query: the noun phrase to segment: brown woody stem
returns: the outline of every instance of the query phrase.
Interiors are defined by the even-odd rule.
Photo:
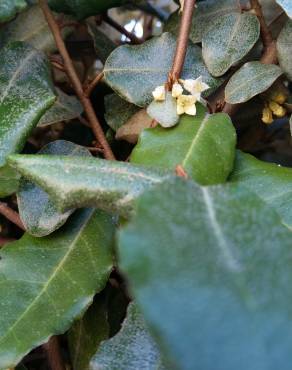
[[[74,89],[82,104],[84,108],[85,113],[90,124],[94,134],[96,138],[104,149],[104,155],[106,159],[114,160],[115,158],[113,153],[107,141],[99,121],[98,120],[90,100],[85,94],[81,83],[76,72],[72,61],[69,55],[61,34],[61,32],[57,22],[54,17],[48,5],[46,0],[39,0],[40,7],[42,8],[45,17],[47,21],[52,33],[56,43],[56,45],[63,59],[65,69],[68,76],[72,84]]]
[[[0,214],[1,214],[10,221],[16,225],[21,229],[25,231],[25,228],[20,218],[18,213],[12,209],[6,204],[2,202],[0,202]]]
[[[181,74],[183,68],[186,55],[187,51],[189,36],[195,4],[196,4],[196,0],[184,0],[184,4],[182,16],[175,54],[174,57],[172,68],[169,74],[168,83],[168,89],[171,90],[172,86],[179,78]]]
[[[50,338],[49,342],[43,345],[43,347],[46,352],[48,360],[51,370],[65,370],[65,366],[62,357],[59,344],[58,337],[54,336]]]
[[[108,24],[119,32],[124,35],[134,44],[140,44],[144,41],[137,37],[132,33],[127,30],[113,19],[106,14],[106,15],[103,16],[103,20]]]
[[[84,94],[88,97],[90,97],[91,94],[94,89],[101,80],[103,78],[104,74],[105,73],[101,72],[92,80],[86,88],[84,92]]]

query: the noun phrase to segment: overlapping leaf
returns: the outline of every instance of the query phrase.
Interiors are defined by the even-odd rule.
[[[161,361],[160,355],[156,345],[151,337],[145,324],[144,320],[135,303],[131,303],[128,308],[128,313],[121,330],[116,336],[107,341],[103,342],[91,362],[90,370],[108,369],[113,370],[147,370],[161,370],[165,369]]]
[[[42,237],[50,234],[62,226],[74,211],[73,209],[63,213],[58,211],[46,192],[34,184],[26,180],[22,179],[19,190],[17,194],[19,213],[23,223],[28,233],[37,237]],[[90,152],[85,148],[70,142],[62,140],[58,140],[47,145],[40,150],[39,154],[54,155],[67,155],[71,157],[80,156],[90,156]]]
[[[226,86],[225,91],[225,98],[226,102],[233,104],[241,103],[245,102],[249,100],[253,97],[267,90],[281,75],[282,71],[279,67],[275,65],[271,65],[263,64],[257,61],[247,63],[242,67],[233,75]]]
[[[292,18],[292,5],[291,0],[276,0],[278,4],[282,7],[290,18]]]
[[[8,45],[0,51],[0,123],[0,167],[5,166],[6,158],[9,154],[20,151],[23,147],[28,136],[43,114],[53,103],[55,99],[48,63],[43,53],[26,44],[20,42],[16,42]]]
[[[81,314],[90,303],[95,293],[103,288],[109,275],[112,265],[112,248],[114,228],[110,217],[105,214],[90,209],[77,212],[65,227],[52,236],[43,238],[35,238],[26,234],[18,241],[8,245],[0,251],[0,293],[1,297],[0,312],[0,368],[4,369],[15,366],[26,353],[34,347],[46,342],[49,336],[67,331],[73,320]]]
[[[233,168],[235,154],[236,134],[234,128],[230,119],[227,115],[220,113],[212,115],[206,114],[205,108],[201,105],[197,107],[197,115],[193,117],[185,115],[181,117],[179,124],[175,127],[167,130],[159,127],[152,129],[148,129],[143,131],[139,141],[132,153],[131,158],[131,163],[142,164],[155,167],[167,168],[173,171],[179,164],[184,169],[191,178],[202,184],[213,184],[225,182]]]
[[[169,71],[171,67],[176,45],[176,39],[171,33],[164,33],[162,36],[154,38],[138,46],[123,45],[114,50],[107,60],[104,68],[105,80],[108,85],[114,89],[117,93],[130,102],[143,107],[150,103],[153,99],[152,92],[157,86],[162,85],[166,82]],[[185,64],[182,74],[182,78],[194,78],[202,76],[204,81],[212,88],[218,87],[222,81],[214,78],[209,73],[202,60],[201,49],[197,46],[190,43],[187,53]]]
[[[16,192],[19,186],[19,182],[20,178],[19,174],[14,170],[8,166],[3,166],[5,167],[0,168],[0,198],[3,198],[8,196]]]
[[[290,80],[292,80],[292,62],[291,58],[292,48],[292,20],[288,20],[286,24],[283,28],[277,40],[277,47],[279,62],[282,69],[287,75]]]
[[[175,179],[159,185],[146,193],[139,199],[133,221],[121,232],[119,251],[122,271],[127,275],[132,293],[136,299],[146,321],[156,338],[159,346],[166,356],[171,358],[179,370],[209,369],[240,370],[252,369],[263,370],[279,368],[286,370],[290,368],[291,357],[290,344],[292,337],[292,324],[290,318],[290,288],[292,281],[291,265],[292,261],[291,249],[292,233],[281,224],[280,217],[258,197],[243,187],[228,185],[212,187],[199,187],[191,182]]]
[[[203,54],[203,58],[207,66],[210,73],[215,76],[220,76],[227,72],[229,68],[239,61],[252,49],[259,37],[260,33],[260,25],[256,15],[245,13],[241,14],[235,13],[231,13],[231,14],[221,17],[215,20],[212,25],[203,37],[202,44]]]
[[[73,208],[88,206],[94,206],[112,212],[119,212],[126,216],[131,212],[134,200],[146,189],[162,181],[171,175],[167,172],[162,170],[150,169],[146,167],[131,165],[127,163],[121,162],[108,161],[96,158],[78,157],[71,158],[63,156],[29,155],[15,155],[10,157],[9,163],[26,178],[40,186],[51,196],[59,208],[64,211]]]
[[[0,23],[9,21],[11,19],[19,12],[26,8],[27,4],[25,0],[1,0],[0,5]]]

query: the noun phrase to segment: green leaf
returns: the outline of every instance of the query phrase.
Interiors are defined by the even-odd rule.
[[[213,24],[213,22],[225,15],[235,12],[240,13],[241,11],[238,2],[234,0],[207,0],[198,3],[193,16],[191,29],[190,34],[190,38],[192,42],[197,43],[201,42],[204,34],[206,33]],[[173,14],[167,22],[164,29],[177,35],[178,35],[179,26],[180,22],[180,16],[178,12]]]
[[[284,27],[283,28],[277,40],[277,49],[278,53],[279,63],[282,69],[286,74],[291,81],[292,79],[292,62],[291,58],[292,48],[292,20],[288,20]]]
[[[292,283],[291,256],[292,234],[281,222],[277,213],[256,196],[243,187],[232,185],[201,187],[181,179],[175,179],[163,183],[142,195],[138,202],[134,219],[120,234],[120,265],[129,280],[131,293],[135,297],[144,317],[166,358],[171,357],[179,370],[201,369],[247,370],[289,369],[291,360],[290,344],[292,336],[292,324],[290,318],[290,288]]]
[[[73,208],[88,206],[95,206],[110,212],[118,212],[127,217],[132,209],[133,201],[146,189],[162,181],[170,176],[168,172],[161,170],[132,165],[122,162],[117,162],[94,158],[80,157],[71,158],[63,156],[29,155],[15,155],[10,157],[9,163],[26,178],[43,188],[53,198],[59,210],[64,211]]]
[[[74,96],[70,96],[66,94],[60,89],[56,88],[56,91],[58,95],[57,99],[54,104],[43,116],[39,122],[37,126],[45,126],[53,124],[59,122],[64,121],[68,121],[79,117],[83,113],[83,109],[82,105],[78,99]]]
[[[0,5],[0,23],[6,22],[13,18],[17,13],[21,11],[27,7],[27,4],[25,0],[1,0]]]
[[[171,67],[176,46],[176,39],[171,33],[164,33],[159,37],[155,37],[141,45],[136,46],[124,45],[116,48],[107,60],[104,67],[105,81],[110,87],[125,99],[130,102],[143,107],[151,103],[153,99],[152,92],[157,86],[162,85],[166,82]],[[202,60],[201,49],[197,46],[190,43],[187,53],[185,64],[182,74],[182,78],[194,78],[202,76],[204,81],[213,89],[218,87],[222,81],[214,78],[210,75]]]
[[[62,226],[66,222],[68,218],[74,211],[74,208],[64,213],[59,212],[56,208],[54,204],[50,199],[48,194],[32,182],[22,179],[17,196],[19,212],[21,219],[28,233],[37,237],[42,237],[50,234]],[[79,156],[83,157],[91,155],[89,151],[85,148],[70,142],[62,140],[49,143],[39,151],[39,154],[56,155],[63,155],[72,157]]]
[[[104,296],[98,296],[94,301],[94,302],[89,308],[81,319],[75,322],[69,331],[68,336],[69,346],[72,366],[74,370],[88,370],[90,361],[102,341],[108,339],[109,335],[109,327],[107,315],[107,311]]]
[[[110,54],[117,46],[105,33],[98,28],[96,23],[94,19],[90,19],[85,23],[87,23],[88,31],[91,36],[92,36],[94,44],[94,46],[97,56],[101,61],[104,64],[106,60]]]
[[[248,13],[239,14],[235,13],[230,14],[216,19],[203,37],[202,44],[202,50],[203,58],[210,73],[214,76],[220,76],[229,70],[229,68],[241,60],[252,49],[259,37],[260,33],[260,25],[256,16]]]
[[[8,43],[16,41],[21,41],[26,42],[37,49],[41,50],[48,53],[52,53],[57,49],[55,43],[54,38],[50,30],[47,22],[39,5],[35,5],[30,7],[24,12],[18,15],[17,18],[3,27],[0,32],[0,45],[1,47]],[[70,34],[75,29],[72,27],[62,27],[62,34],[64,38]],[[70,21],[73,19],[67,16],[65,16],[63,21]]]
[[[30,46],[20,42],[16,42],[8,45],[0,51],[0,140],[1,144],[0,151],[0,167],[5,166],[6,158],[9,154],[21,151],[28,136],[46,110],[52,105],[55,99],[48,63],[43,53],[34,49]]]
[[[0,314],[0,369],[12,367],[18,363],[25,354],[35,347],[47,341],[49,336],[65,332],[70,326],[73,320],[80,316],[92,300],[95,293],[104,287],[112,267],[112,249],[114,228],[110,217],[103,213],[89,209],[76,213],[63,229],[49,237],[35,238],[26,234],[19,240],[1,249],[0,254],[0,293],[1,297]]]
[[[140,369],[155,370],[160,370],[165,369],[161,362],[161,358],[156,345],[150,335],[142,317],[135,303],[130,303],[128,310],[127,316],[124,322],[121,330],[115,337],[103,342],[90,364],[90,370],[108,369],[113,370],[136,370]]]
[[[199,105],[197,108],[197,115],[193,117],[185,115],[181,117],[179,124],[175,127],[167,130],[159,127],[152,129],[148,129],[143,131],[139,141],[132,153],[131,158],[131,163],[141,164],[169,169],[174,171],[177,165],[181,165],[191,178],[202,184],[213,184],[225,182],[233,168],[233,164],[235,155],[236,135],[233,125],[228,115],[221,113],[211,115],[207,114],[203,106]]]
[[[178,123],[180,118],[177,112],[177,102],[175,98],[173,98],[171,92],[167,92],[164,101],[157,101],[153,100],[147,109],[147,113],[163,127],[168,128],[174,126]]]
[[[234,172],[231,177],[231,181],[240,183],[255,193],[278,212],[282,219],[284,224],[292,228],[292,202],[291,198],[292,188],[292,168],[284,167],[276,164],[264,162],[255,158],[251,155],[240,152],[238,152]]]
[[[49,0],[49,4],[52,9],[58,12],[75,15],[79,19],[85,18],[90,16],[105,12],[109,8],[121,6],[127,2],[127,0]]]
[[[5,167],[0,168],[0,198],[3,198],[8,196],[16,192],[19,186],[19,182],[20,178],[19,174],[14,170],[8,166],[3,166]]]
[[[292,18],[292,5],[291,0],[276,0],[278,4],[282,7],[290,18]]]
[[[274,65],[263,64],[257,61],[247,63],[236,72],[231,78],[226,86],[225,91],[225,99],[227,103],[234,104],[246,102],[255,96],[265,91],[281,76],[282,72],[278,66]]]
[[[126,123],[133,115],[139,111],[138,107],[126,101],[120,97],[116,94],[111,94],[106,96],[105,97],[105,112],[106,110],[105,117],[107,123],[115,132]]]

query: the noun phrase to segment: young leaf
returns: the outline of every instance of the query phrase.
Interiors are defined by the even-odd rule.
[[[172,175],[163,170],[151,169],[122,162],[107,161],[102,159],[82,157],[71,158],[63,156],[29,155],[15,155],[10,157],[9,163],[26,178],[40,186],[51,196],[61,211],[86,206],[94,206],[112,212],[118,212],[128,217],[132,209],[133,201],[147,188],[151,187]]]
[[[292,168],[284,167],[271,163],[264,162],[255,158],[251,155],[240,152],[238,152],[234,172],[231,177],[231,181],[237,182],[243,185],[255,193],[278,212],[282,219],[284,224],[292,228],[292,200],[291,196],[292,190]]]
[[[151,118],[157,121],[162,127],[167,128],[174,126],[179,122],[179,116],[177,113],[177,102],[175,98],[173,98],[171,93],[167,91],[164,101],[157,101],[153,100],[147,109],[147,112]]]
[[[58,12],[75,15],[77,18],[81,19],[101,13],[105,12],[109,8],[121,6],[127,2],[127,0],[49,0],[49,4],[52,9]]]
[[[109,325],[107,315],[107,307],[103,296],[101,297],[97,296],[92,304],[81,319],[75,322],[68,333],[69,349],[70,349],[72,368],[75,370],[89,370],[90,359],[92,358],[101,342],[109,337]]]
[[[113,131],[117,131],[121,127],[136,113],[140,110],[137,106],[127,102],[116,94],[111,94],[106,96],[105,97],[105,117],[107,124],[111,127]]]
[[[82,114],[83,110],[82,104],[80,102],[75,96],[70,96],[64,93],[61,89],[55,88],[58,95],[57,99],[53,106],[45,113],[39,122],[37,126],[45,126],[53,124],[59,122],[64,121],[68,121],[77,118]]]
[[[0,23],[6,22],[13,18],[17,13],[23,10],[27,7],[27,4],[25,0],[1,0],[0,5]]]
[[[5,166],[6,158],[9,154],[20,151],[23,147],[28,136],[43,114],[53,103],[55,99],[48,63],[43,53],[34,49],[28,45],[20,42],[16,42],[8,45],[0,51],[0,140],[1,144],[0,149],[0,167]]]
[[[111,218],[105,214],[88,209],[76,213],[65,227],[50,237],[34,238],[26,234],[19,240],[1,249],[0,254],[0,293],[1,297],[0,314],[0,369],[12,367],[18,363],[25,354],[35,347],[47,341],[49,336],[65,332],[70,326],[73,320],[82,314],[92,300],[95,293],[103,288],[108,278],[112,265],[112,249],[114,229]]]
[[[290,18],[292,18],[292,5],[291,0],[276,0],[278,4],[282,7]]]
[[[229,68],[238,62],[252,49],[259,37],[260,33],[260,25],[256,16],[252,14],[246,13],[240,14],[233,13],[216,19],[203,37],[202,44],[202,52],[204,60],[210,73],[214,76],[220,76],[229,70]]]
[[[105,81],[111,88],[128,101],[142,107],[150,104],[153,99],[152,92],[157,86],[162,85],[167,81],[167,77],[172,64],[173,57],[176,46],[176,39],[171,33],[165,33],[158,37],[154,38],[138,46],[134,46],[124,45],[116,48],[107,60],[104,67]],[[201,49],[197,46],[190,43],[187,53],[185,64],[182,74],[182,78],[194,78],[202,76],[204,81],[212,88],[218,87],[222,81],[214,78],[210,75],[202,60]]]
[[[229,116],[222,113],[210,115],[206,113],[205,109],[202,105],[198,105],[197,110],[197,115],[193,117],[185,115],[181,117],[179,124],[175,127],[167,130],[159,127],[152,129],[143,130],[138,143],[134,149],[131,156],[131,162],[133,163],[175,170],[177,165],[181,165],[191,178],[202,184],[213,184],[225,182],[233,168],[233,164],[235,155],[236,135],[235,130]]]
[[[20,217],[28,233],[37,237],[42,237],[50,234],[62,226],[66,222],[68,218],[74,211],[73,209],[63,213],[58,211],[46,192],[32,182],[22,179],[19,190],[17,194],[17,198]],[[79,156],[83,157],[91,155],[89,151],[85,148],[70,142],[62,140],[49,143],[39,151],[39,154],[56,155],[63,155],[72,157]]]
[[[225,99],[227,103],[234,104],[246,102],[255,96],[265,91],[281,76],[282,72],[280,68],[275,65],[271,65],[263,64],[257,61],[247,63],[236,72],[231,78],[227,84],[225,90]]]
[[[290,287],[292,283],[291,254],[292,233],[281,224],[279,216],[258,197],[243,187],[232,185],[201,187],[181,179],[175,179],[163,183],[143,194],[138,202],[134,219],[120,234],[120,266],[127,275],[132,293],[136,299],[146,321],[156,338],[159,346],[167,358],[171,357],[179,370],[208,369],[241,370],[252,369],[263,370],[280,368],[288,370],[291,359],[290,343],[292,336],[292,324],[290,318]]]
[[[286,74],[291,81],[292,79],[292,62],[291,58],[292,48],[292,20],[288,20],[284,27],[283,28],[277,40],[277,49],[278,53],[279,63],[282,69]]]
[[[151,370],[161,370],[165,369],[163,365],[156,345],[150,335],[136,304],[134,302],[129,304],[127,316],[124,322],[121,330],[115,337],[103,342],[90,364],[90,370],[108,369],[115,370],[140,370],[144,369]]]
[[[219,20],[221,17],[231,13],[241,13],[240,7],[237,1],[231,0],[205,0],[204,2],[199,2],[193,16],[192,24],[190,34],[190,38],[192,42],[197,43],[201,42],[204,35],[218,18]],[[180,22],[180,17],[178,13],[174,13],[166,23],[164,30],[178,35],[178,31]]]
[[[24,12],[18,15],[17,18],[1,28],[0,35],[0,45],[3,46],[8,43],[16,41],[22,41],[30,44],[31,46],[48,53],[53,53],[56,49],[54,38],[50,30],[47,22],[39,5],[35,5],[30,7]],[[75,29],[72,27],[62,27],[62,33],[63,37],[68,36]],[[67,16],[64,18],[64,22],[68,21],[73,19]]]
[[[8,196],[16,192],[19,186],[20,175],[13,169],[8,166],[3,166],[5,167],[0,168],[0,198],[3,198]]]

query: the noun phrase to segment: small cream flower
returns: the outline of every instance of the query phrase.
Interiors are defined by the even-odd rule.
[[[196,101],[197,101],[195,96],[189,95],[182,95],[177,98],[177,114],[180,115],[184,114],[185,113],[189,115],[195,116],[196,114],[196,104],[195,106]]]
[[[154,91],[152,93],[153,96],[155,101],[164,101],[165,99],[165,95],[166,95],[165,91],[165,87],[163,85],[161,86],[156,87]]]
[[[200,100],[201,96],[201,93],[209,89],[210,88],[209,85],[208,85],[202,81],[202,76],[201,76],[194,80],[193,79],[181,80],[180,81],[183,85],[185,90],[189,92],[197,98],[197,100]]]
[[[180,0],[180,8],[179,12],[183,12],[184,6],[184,0]]]
[[[183,94],[183,90],[182,86],[178,83],[174,83],[173,87],[172,88],[172,97],[177,98]]]

